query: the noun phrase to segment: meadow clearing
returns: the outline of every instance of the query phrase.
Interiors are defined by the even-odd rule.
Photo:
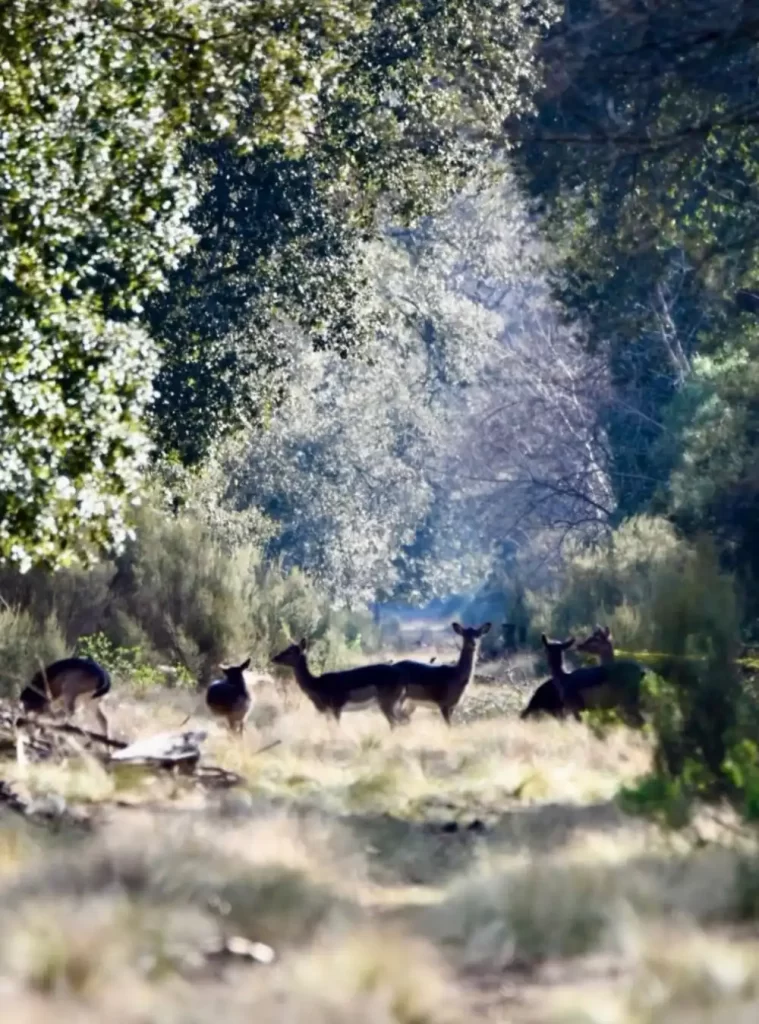
[[[108,699],[113,734],[130,739],[177,727],[192,713],[192,725],[209,729],[203,759],[239,773],[244,784],[223,791],[205,788],[195,778],[105,764],[77,743],[60,763],[1,762],[1,780],[33,810],[24,818],[6,806],[0,817],[1,985],[5,1018],[17,1022],[149,1022],[237,1021],[392,1024],[454,1024],[466,1021],[595,1024],[755,1020],[759,1004],[759,873],[755,839],[724,811],[704,811],[687,831],[675,834],[625,814],[614,799],[620,785],[647,770],[650,754],[647,737],[617,727],[601,738],[580,722],[522,722],[516,716],[535,682],[532,658],[481,665],[448,730],[436,713],[419,709],[409,725],[391,732],[376,709],[345,715],[340,726],[316,714],[289,679],[259,678],[253,688],[255,704],[243,739],[231,736],[202,712],[202,696],[188,691],[113,692]],[[220,952],[243,940],[268,943],[277,955],[270,965]]]

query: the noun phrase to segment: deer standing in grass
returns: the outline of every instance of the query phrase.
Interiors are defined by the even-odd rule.
[[[72,657],[56,661],[37,672],[20,694],[20,700],[26,714],[36,714],[49,711],[53,703],[62,700],[67,717],[74,717],[79,697],[89,697],[94,713],[105,736],[109,736],[109,723],[101,705],[93,703],[102,699],[111,690],[111,676],[105,668],[90,658]]]
[[[206,705],[214,715],[225,719],[231,732],[242,734],[246,720],[251,708],[251,698],[247,688],[244,673],[249,666],[252,659],[248,658],[238,666],[220,666],[225,678],[213,681],[209,686],[206,693]]]
[[[403,705],[404,711],[408,716],[416,705],[431,705],[438,708],[446,724],[451,725],[451,716],[473,676],[481,638],[491,629],[491,623],[487,622],[476,628],[462,626],[455,621],[451,628],[462,638],[463,642],[458,662],[452,665],[435,665],[409,660],[396,662],[393,667],[398,671],[402,681],[404,694]]]
[[[311,672],[307,659],[307,640],[301,639],[299,643],[291,645],[271,659],[274,664],[292,668],[298,685],[319,712],[332,715],[338,723],[343,711],[361,710],[377,703],[392,730],[398,724],[403,688],[396,665],[384,664],[373,664],[340,671],[333,671],[317,676]]]

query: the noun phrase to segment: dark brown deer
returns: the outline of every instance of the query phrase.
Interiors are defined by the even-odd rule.
[[[37,672],[19,696],[26,714],[36,714],[49,711],[52,705],[59,700],[63,702],[66,715],[70,718],[74,716],[79,698],[88,697],[91,702],[98,701],[110,692],[111,678],[107,670],[93,659],[78,657],[72,657],[56,661]],[[90,703],[104,735],[109,736],[109,722],[100,704]]]
[[[574,638],[564,642],[542,639],[547,652],[552,678],[539,686],[520,717],[527,718],[539,714],[548,714],[562,718],[568,711],[578,720],[583,710],[617,710],[628,724],[638,726],[643,724],[640,708],[640,685],[644,672],[636,662],[615,661],[610,631],[598,627],[591,635],[576,645],[575,650],[599,655],[603,661],[600,665],[583,667],[567,673],[563,665],[563,652],[574,644]]]
[[[206,693],[206,704],[212,714],[225,719],[231,732],[242,734],[246,720],[251,708],[251,698],[247,688],[244,673],[251,663],[249,658],[238,666],[220,666],[225,678],[213,681],[209,686]]]
[[[551,673],[551,678],[542,683],[533,694],[527,706],[519,716],[523,719],[545,714],[563,718],[568,711],[572,712],[575,718],[579,719],[579,712],[584,708],[575,696],[568,698],[566,690],[566,682],[570,675],[563,667],[563,653],[574,645],[575,640],[573,636],[564,641],[548,640],[545,634],[541,634],[541,640],[545,650]]]
[[[409,660],[398,662],[393,666],[399,673],[402,680],[404,693],[403,710],[409,715],[416,705],[430,705],[438,708],[446,724],[450,725],[452,714],[473,676],[480,640],[492,628],[489,621],[477,628],[465,627],[454,621],[451,628],[464,640],[457,664],[450,665],[435,665]]]
[[[338,723],[343,711],[361,710],[377,703],[392,730],[400,720],[400,706],[403,693],[403,687],[396,665],[384,664],[373,664],[340,671],[333,671],[317,676],[310,671],[307,659],[307,641],[303,638],[299,643],[291,645],[271,659],[274,664],[292,668],[298,685],[319,712],[333,716]]]
[[[597,625],[594,631],[584,640],[576,645],[576,650],[598,656],[601,665],[582,668],[568,675],[567,685],[571,690],[581,692],[584,706],[589,709],[616,710],[629,725],[640,727],[645,723],[640,709],[641,685],[645,671],[637,662],[626,659],[616,659],[613,644],[613,638],[609,628]]]

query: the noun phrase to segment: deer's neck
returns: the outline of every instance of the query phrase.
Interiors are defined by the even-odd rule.
[[[299,685],[303,690],[308,691],[313,690],[316,679],[309,668],[306,655],[304,653],[298,660],[294,667],[294,672],[296,680]]]
[[[603,650],[599,656],[601,665],[609,665],[615,661],[615,656],[613,648],[610,647]]]
[[[466,645],[461,649],[459,660],[456,667],[456,676],[458,681],[462,684],[468,684],[471,680],[474,670],[476,658],[476,648]]]
[[[551,673],[551,677],[554,679],[560,680],[566,677],[567,673],[563,663],[563,658],[559,657],[558,659],[549,659],[549,668]]]
[[[230,677],[227,677],[227,681],[231,683],[235,689],[240,693],[247,693],[247,686],[244,678],[241,674]]]

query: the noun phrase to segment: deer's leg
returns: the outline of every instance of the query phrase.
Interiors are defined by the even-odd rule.
[[[445,722],[448,726],[451,726],[452,709],[446,705],[440,705],[440,711],[442,716]]]
[[[76,692],[68,691],[64,693],[64,711],[68,720],[73,719],[76,712],[76,707],[78,695]]]
[[[381,710],[389,724],[391,731],[402,720],[403,710],[402,708],[404,693],[403,687],[396,687],[385,692],[381,692],[379,696],[378,701]]]
[[[635,705],[626,705],[622,710],[622,715],[623,719],[628,726],[634,728],[641,728],[645,725],[645,720],[639,708]]]
[[[105,737],[110,738],[110,725],[109,720],[103,708],[98,703],[94,703],[93,709],[95,717],[102,732]]]

